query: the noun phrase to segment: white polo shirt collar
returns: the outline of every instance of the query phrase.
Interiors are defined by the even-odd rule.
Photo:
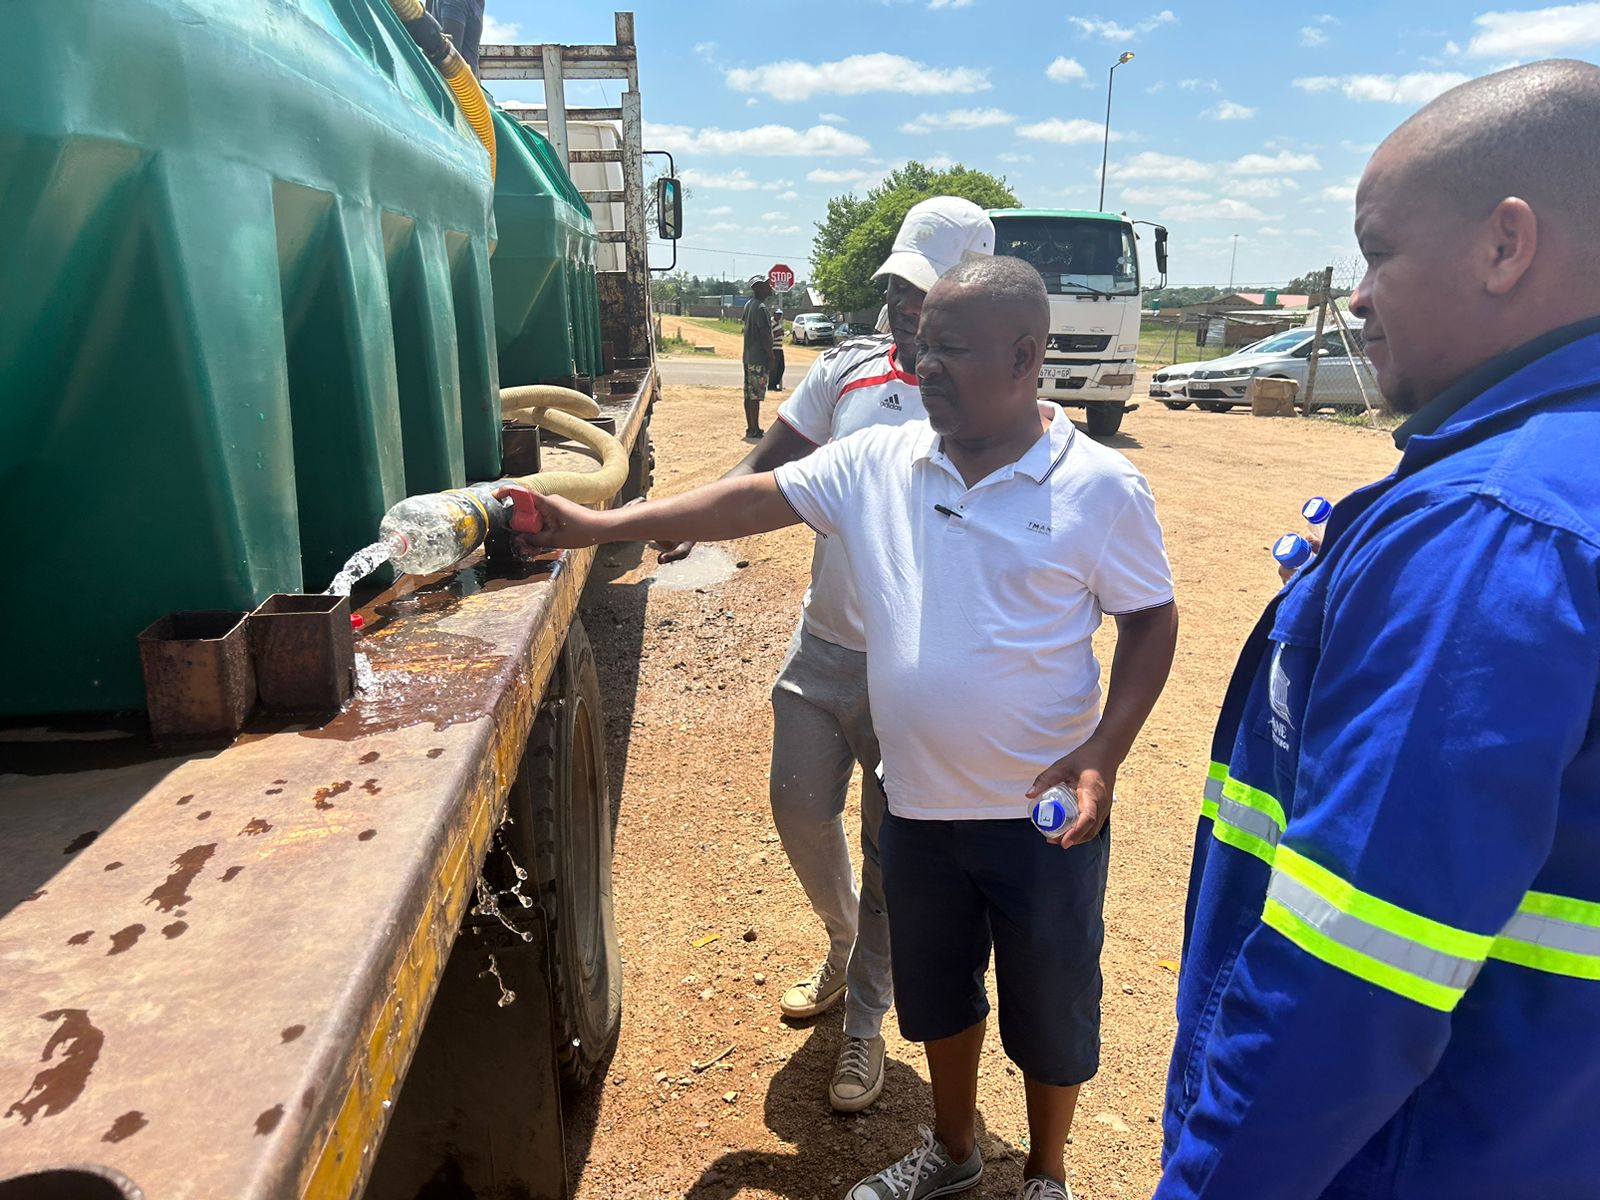
[[[1018,460],[997,469],[973,487],[1010,480],[1017,474],[1024,475],[1036,484],[1043,484],[1064,460],[1077,434],[1075,427],[1060,407],[1049,402],[1039,402],[1040,415],[1049,417],[1049,427]],[[943,449],[942,437],[927,425],[914,453],[914,460],[924,460],[952,475],[967,488],[959,470],[950,461]]]

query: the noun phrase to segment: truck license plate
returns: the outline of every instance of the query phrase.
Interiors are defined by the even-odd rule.
[[[1069,366],[1056,366],[1046,365],[1041,368],[1040,373],[1041,378],[1052,379],[1065,379],[1073,377],[1073,369]]]

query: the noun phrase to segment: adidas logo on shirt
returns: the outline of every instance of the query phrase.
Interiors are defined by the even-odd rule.
[[[896,412],[902,412],[902,404],[898,394],[891,394],[885,396],[880,399],[880,406],[885,409]]]

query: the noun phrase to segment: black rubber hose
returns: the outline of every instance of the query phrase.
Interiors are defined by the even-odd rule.
[[[441,66],[449,55],[451,47],[439,23],[432,14],[424,12],[420,18],[403,22],[408,33],[430,62],[437,68]]]

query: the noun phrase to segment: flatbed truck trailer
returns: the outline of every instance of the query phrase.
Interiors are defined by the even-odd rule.
[[[562,1093],[601,1071],[620,1024],[621,970],[611,897],[612,808],[599,677],[577,607],[595,557],[591,548],[516,567],[488,564],[481,551],[442,574],[408,577],[353,599],[363,686],[336,718],[312,723],[256,717],[230,745],[185,750],[151,744],[136,719],[9,720],[0,735],[0,1200],[340,1200],[345,1197],[562,1198],[568,1193]],[[631,14],[618,14],[615,45],[484,47],[484,75],[541,64],[559,124],[560,72],[627,80],[619,109],[628,221],[625,270],[598,280],[608,368],[590,382],[602,418],[632,457],[631,493],[649,487],[648,421],[660,388],[648,323],[637,73]],[[583,454],[546,444],[544,467],[583,469]]]

